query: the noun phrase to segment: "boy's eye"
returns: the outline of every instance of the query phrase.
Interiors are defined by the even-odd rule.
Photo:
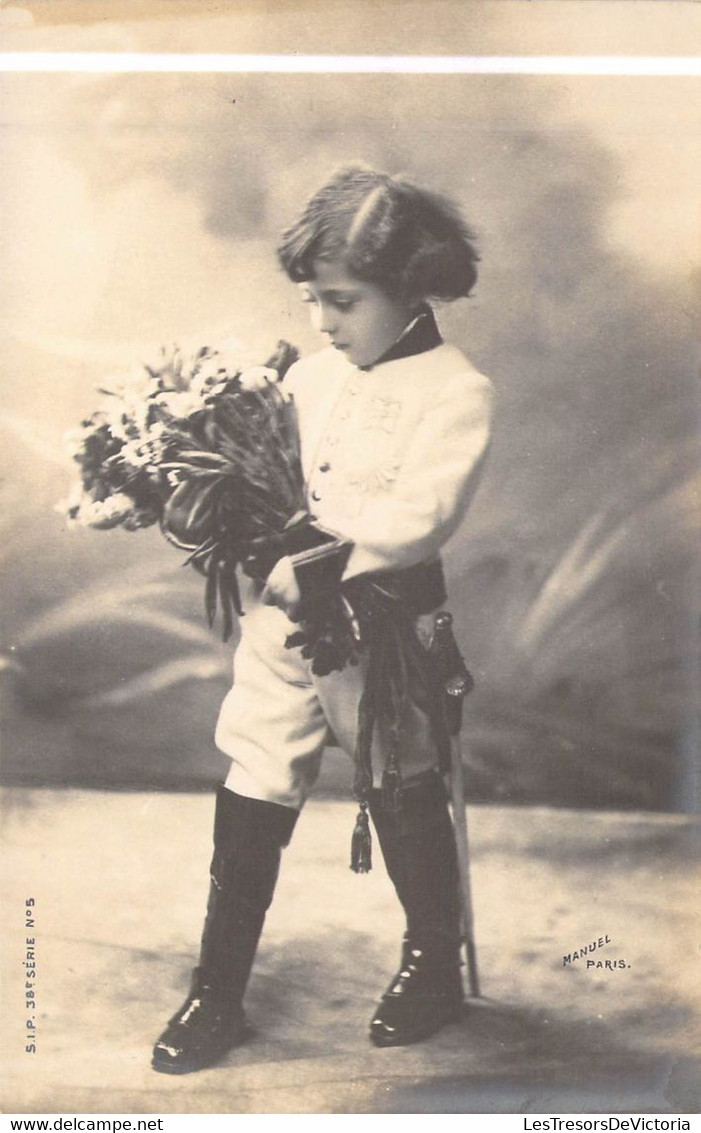
[[[345,312],[350,310],[355,306],[358,301],[357,297],[353,296],[344,297],[340,296],[319,297],[308,291],[302,291],[300,294],[301,302],[305,304],[309,304],[318,306],[324,304],[341,312]]]

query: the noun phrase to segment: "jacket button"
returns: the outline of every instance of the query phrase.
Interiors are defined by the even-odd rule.
[[[319,471],[323,473],[330,471],[331,466],[328,461],[324,461],[319,467]]]
[[[321,500],[321,496],[319,494],[315,489],[311,493],[311,497],[315,502],[319,502]]]

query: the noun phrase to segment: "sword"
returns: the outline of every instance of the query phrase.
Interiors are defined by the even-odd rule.
[[[445,724],[450,740],[451,765],[450,770],[451,805],[459,875],[463,938],[465,948],[470,995],[478,999],[481,994],[478,974],[474,927],[474,916],[470,876],[470,864],[465,791],[460,736],[463,700],[471,690],[474,683],[459,652],[452,630],[453,616],[445,610],[435,614],[433,637],[428,651],[436,661],[439,677],[445,696],[443,708]]]

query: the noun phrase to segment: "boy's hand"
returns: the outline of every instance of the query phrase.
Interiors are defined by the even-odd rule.
[[[285,613],[291,621],[298,621],[301,596],[292,561],[288,555],[278,561],[269,576],[262,594],[262,600],[264,604],[277,606]]]

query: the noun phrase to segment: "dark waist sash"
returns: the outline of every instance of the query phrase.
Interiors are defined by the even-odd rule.
[[[412,614],[417,616],[435,611],[445,603],[447,597],[443,567],[440,558],[427,562],[422,562],[408,568],[363,576],[365,581],[371,581],[375,587],[397,600]],[[343,589],[351,587],[354,580],[344,585]]]

